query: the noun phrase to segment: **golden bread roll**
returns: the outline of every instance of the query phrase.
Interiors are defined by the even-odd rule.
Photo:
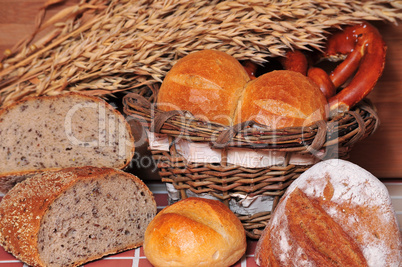
[[[205,199],[201,198],[187,198],[167,207],[157,214],[148,226],[145,233],[145,238],[143,247],[145,255],[150,262],[155,266],[230,266],[236,263],[244,254],[246,250],[246,237],[244,229],[240,221],[233,212],[222,203],[216,200]]]
[[[203,50],[188,55],[179,60],[168,73],[162,84],[157,98],[158,108],[163,111],[184,110],[191,112],[195,117],[208,121],[220,123],[227,126],[251,120],[264,124],[276,129],[297,126],[305,126],[319,120],[324,120],[326,116],[327,101],[318,86],[305,76],[297,72],[287,70],[270,72],[250,81],[249,77],[243,66],[233,57],[223,52],[212,50]]]
[[[234,118],[235,123],[251,120],[261,124],[268,125],[276,129],[287,127],[293,127],[306,126],[316,121],[326,119],[326,107],[327,103],[326,99],[318,86],[305,76],[298,72],[282,70],[267,73],[248,83],[244,91]]]
[[[402,245],[401,236],[396,218],[387,189],[376,177],[360,167],[347,161],[334,159],[321,162],[311,168],[294,181],[287,190],[276,208],[270,221],[258,242],[255,253],[256,264],[262,266],[401,266],[402,258]]]
[[[213,50],[203,50],[201,51],[192,53],[184,57],[177,62],[167,74],[162,84],[158,94],[158,108],[165,111],[176,110],[185,110],[189,111],[195,116],[203,119],[220,123],[226,125],[230,125],[235,110],[237,106],[237,102],[245,85],[249,80],[249,76],[241,64],[234,58],[226,53]]]

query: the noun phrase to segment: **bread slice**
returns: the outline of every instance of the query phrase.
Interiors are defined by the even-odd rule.
[[[0,111],[0,163],[0,192],[6,192],[16,183],[40,171],[60,169],[70,167],[95,166],[100,167],[124,168],[130,161],[134,154],[134,141],[128,124],[124,117],[115,109],[103,100],[99,98],[76,93],[67,93],[62,95],[52,96],[30,97],[11,105]]]
[[[80,168],[68,168],[63,170],[43,172],[18,184],[8,192],[0,203],[0,241],[2,246],[16,257],[31,266],[76,266],[106,255],[137,247],[142,245],[146,228],[156,213],[156,204],[152,194],[144,183],[135,176],[118,169],[108,168],[82,167]]]

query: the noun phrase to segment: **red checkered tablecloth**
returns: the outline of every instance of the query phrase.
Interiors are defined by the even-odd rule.
[[[143,251],[142,247],[136,249],[130,250],[117,254],[108,256],[99,260],[88,263],[83,266],[87,267],[108,267],[112,266],[127,267],[153,267],[146,258]],[[254,252],[257,241],[253,240],[248,240],[248,245],[246,253],[240,261],[233,266],[238,267],[257,267],[257,266],[254,260]],[[167,204],[167,194],[164,185],[158,184],[152,184],[148,186],[154,194],[155,199],[158,207],[158,211],[164,208]],[[27,266],[18,260],[12,255],[8,253],[0,246],[0,267],[20,267]]]

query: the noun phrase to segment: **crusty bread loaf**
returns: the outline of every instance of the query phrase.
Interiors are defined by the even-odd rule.
[[[148,260],[155,266],[230,266],[238,261],[246,251],[246,238],[244,229],[239,219],[224,205],[220,201],[200,198],[187,198],[167,207],[157,214],[145,231],[144,252]]]
[[[324,120],[326,117],[326,109],[327,101],[318,86],[305,76],[298,72],[282,70],[269,72],[248,83],[240,100],[240,103],[236,113],[234,121],[237,122],[252,120],[265,125],[268,125],[276,129],[293,126],[296,127],[309,125],[315,121]]]
[[[18,184],[8,192],[0,203],[0,239],[1,245],[19,259],[32,266],[77,266],[88,261],[100,258],[105,255],[137,247],[143,244],[145,229],[156,213],[156,205],[152,194],[143,182],[133,175],[117,169],[109,168],[82,167],[80,168],[69,168],[57,171],[43,172]]]
[[[213,50],[204,50],[192,53],[182,58],[173,66],[164,79],[158,94],[157,100],[159,109],[166,111],[175,110],[185,110],[189,111],[195,116],[203,119],[220,123],[226,125],[232,124],[232,119],[237,106],[237,102],[249,78],[248,74],[242,66],[237,60],[226,53]]]
[[[393,266],[399,267],[402,261],[402,243],[397,221],[386,187],[374,176],[360,167],[347,161],[334,159],[321,162],[311,168],[294,181],[287,190],[276,208],[270,221],[257,244],[255,255],[256,262],[261,266]]]
[[[124,168],[130,161],[134,154],[134,141],[128,124],[120,113],[104,101],[99,98],[76,93],[68,93],[56,96],[30,97],[15,103],[0,111],[0,162],[0,192],[6,192],[16,183],[30,176],[39,171],[59,169],[68,167],[93,166],[101,167]]]
[[[232,125],[246,121],[251,120],[264,124],[276,129],[290,127],[306,126],[316,121],[326,119],[326,113],[327,101],[318,86],[305,76],[297,72],[287,70],[270,72],[250,81],[245,69],[236,59],[225,53],[213,50],[202,50],[188,55],[179,60],[168,73],[162,84],[157,97],[158,108],[165,111],[176,110],[188,110],[195,116],[208,121],[218,122],[224,125]]]

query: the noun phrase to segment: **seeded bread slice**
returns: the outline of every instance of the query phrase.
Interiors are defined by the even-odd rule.
[[[156,204],[152,194],[145,184],[135,176],[118,169],[89,167],[81,167],[40,173],[18,184],[8,192],[0,203],[0,244],[17,258],[31,266],[77,266],[86,262],[100,258],[106,255],[137,247],[142,245],[146,228],[156,213]]]
[[[128,124],[123,115],[102,99],[77,93],[68,93],[56,96],[30,97],[11,105],[0,111],[0,192],[5,193],[18,182],[40,171],[49,170],[55,170],[70,167],[92,166],[101,167],[123,168],[128,165],[134,154],[134,140]]]

